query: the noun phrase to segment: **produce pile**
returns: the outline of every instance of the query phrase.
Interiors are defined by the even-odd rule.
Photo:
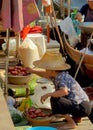
[[[10,66],[8,69],[8,74],[13,75],[22,76],[26,76],[32,73],[28,72],[27,68],[22,66]]]
[[[51,113],[49,109],[38,108],[32,107],[30,108],[29,108],[24,111],[24,115],[29,118],[34,119],[38,119],[36,120],[41,119],[46,117],[50,117],[51,115]]]

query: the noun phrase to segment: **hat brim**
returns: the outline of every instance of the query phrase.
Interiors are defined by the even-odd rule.
[[[58,51],[50,51],[52,52],[49,51],[48,53],[48,50],[40,60],[34,61],[34,63],[33,63],[36,67],[48,70],[65,70],[70,69],[70,65],[66,63],[66,61],[65,57],[62,57],[61,53]]]
[[[66,63],[60,66],[56,66],[55,64],[52,66],[46,63],[46,62],[42,64],[41,60],[37,60],[39,61],[36,61],[33,63],[36,67],[48,70],[67,70],[71,68],[71,66],[70,65]]]

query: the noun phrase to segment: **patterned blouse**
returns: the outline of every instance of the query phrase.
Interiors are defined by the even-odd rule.
[[[86,93],[85,92],[74,78],[70,75],[69,74],[68,72],[62,72],[58,74],[53,82],[54,82],[55,86],[55,89],[58,90],[62,88],[66,88],[65,87],[67,88],[69,93],[66,97],[66,98],[70,99],[73,103],[78,104],[79,104],[83,101],[89,101],[89,99]]]

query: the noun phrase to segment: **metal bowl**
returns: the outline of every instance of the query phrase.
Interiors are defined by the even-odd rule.
[[[93,31],[93,22],[82,22],[84,23],[80,23],[79,26],[81,30],[82,33],[91,34]]]
[[[26,76],[22,76],[16,75],[18,76],[14,75],[10,75],[9,73],[8,78],[8,82],[11,84],[20,85],[24,85],[28,83],[31,79],[31,76],[33,75],[30,74]]]

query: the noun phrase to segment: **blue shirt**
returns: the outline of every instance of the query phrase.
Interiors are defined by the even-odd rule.
[[[66,98],[70,99],[73,103],[78,104],[79,104],[83,101],[89,101],[89,99],[86,93],[85,92],[74,78],[70,75],[69,74],[68,72],[63,72],[59,73],[56,77],[54,81],[56,91],[57,90],[58,90],[62,88],[66,88],[65,87],[67,88],[69,93],[68,94],[66,97]]]
[[[83,5],[79,12],[83,15],[85,16],[84,21],[85,22],[89,22],[93,21],[93,10],[90,9],[88,4],[84,4],[86,5]]]

